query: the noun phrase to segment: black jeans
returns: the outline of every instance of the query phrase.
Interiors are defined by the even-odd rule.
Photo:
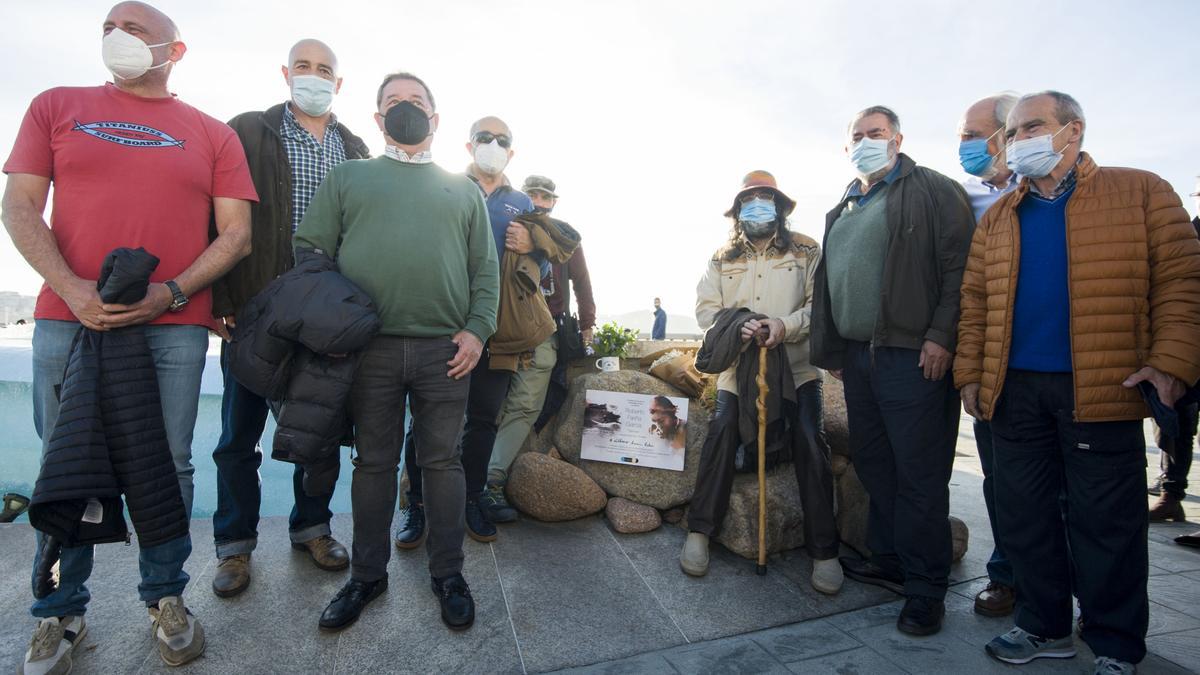
[[[217,556],[221,557],[252,552],[256,547],[261,498],[261,483],[258,470],[262,462],[262,452],[259,443],[264,430],[269,410],[266,400],[242,386],[231,374],[226,360],[226,344],[222,343],[221,359],[224,387],[221,407],[222,417],[222,432],[213,456],[217,471],[217,507],[213,516],[213,530]],[[302,487],[303,469],[296,465],[293,474],[294,505],[289,518],[289,531],[292,542],[304,542],[330,533],[332,491],[325,495],[309,496]],[[335,464],[334,481],[338,469]]]
[[[874,562],[884,569],[904,574],[904,594],[944,599],[953,555],[949,519],[949,486],[957,437],[960,400],[948,372],[941,380],[926,380],[919,365],[919,350],[884,347],[872,349],[868,343],[849,342],[843,373],[852,463],[870,498],[867,541]]]
[[[463,469],[465,473],[466,498],[473,501],[478,499],[486,484],[488,466],[497,432],[500,413],[507,395],[510,376],[509,371],[489,369],[489,355],[486,347],[478,363],[472,371],[466,409],[466,421],[463,429],[461,452]],[[418,460],[421,452],[419,440],[410,436],[411,441],[406,444],[405,464],[410,486],[408,496],[410,501],[423,501],[423,488],[422,463]],[[418,413],[414,410],[414,418],[419,419]]]
[[[1018,604],[1015,625],[1034,634],[1053,639],[1069,636],[1072,630],[1072,574],[1084,624],[1082,636],[1096,654],[1137,664],[1144,656],[1148,616],[1147,500],[1145,494],[1145,442],[1141,420],[1085,423],[1075,422],[1072,374],[1009,370],[992,420],[998,524],[1015,574]],[[1067,501],[1065,520],[1059,498],[1064,493]]]
[[[986,565],[990,581],[1010,587],[1014,586],[1012,567],[1004,550],[996,523],[994,465],[994,449],[991,427],[987,421],[977,420],[973,424],[974,435],[984,478],[982,487],[994,543],[993,551]]]
[[[1161,451],[1160,460],[1160,468],[1163,475],[1162,487],[1163,493],[1183,499],[1186,495],[1188,485],[1187,478],[1192,463],[1194,443],[1197,435],[1197,430],[1199,418],[1197,402],[1186,405],[1176,407],[1180,425],[1180,436],[1176,438],[1169,437],[1156,427],[1156,442]]]
[[[838,554],[839,539],[834,511],[834,490],[829,447],[823,429],[823,408],[822,383],[820,379],[803,384],[797,389],[798,417],[793,425],[792,460],[797,479],[804,516],[805,548],[812,559],[821,560],[833,559]],[[718,391],[716,409],[702,453],[694,494],[689,507],[689,529],[712,537],[717,535],[726,514],[735,473],[735,455],[738,444],[738,397],[731,392]]]
[[[456,380],[447,376],[447,363],[458,350],[450,338],[407,338],[381,335],[372,340],[361,359],[351,394],[352,415],[356,426],[357,455],[353,461],[352,504],[354,534],[351,577],[359,581],[374,581],[385,577],[392,547],[390,530],[397,499],[397,477],[403,437],[406,398],[414,418],[413,433],[422,449],[419,461],[430,488],[426,506],[429,533],[427,540],[430,573],[437,578],[461,572],[463,557],[462,544],[465,531],[463,469],[457,444],[469,387],[469,379]]]

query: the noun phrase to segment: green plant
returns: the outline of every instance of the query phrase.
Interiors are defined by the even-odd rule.
[[[625,357],[629,348],[637,339],[638,334],[635,330],[624,328],[615,323],[610,321],[594,332],[593,342],[597,356],[602,357],[610,356]]]

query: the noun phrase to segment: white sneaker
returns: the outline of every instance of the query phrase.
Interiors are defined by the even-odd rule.
[[[190,662],[201,655],[205,648],[205,639],[204,632],[199,622],[184,605],[181,598],[177,596],[168,596],[158,600],[158,607],[149,607],[148,612],[152,621],[152,630],[157,642],[160,656],[166,665],[174,667]]]
[[[833,595],[839,592],[843,584],[844,579],[842,567],[837,557],[825,560],[814,560],[811,582],[814,589],[824,594]]]
[[[681,553],[680,562],[681,567],[686,574],[698,577],[706,575],[709,563],[709,537],[703,533],[690,532]]]
[[[1115,659],[1110,657],[1098,657],[1095,662],[1094,675],[1134,675],[1136,672],[1136,668],[1133,664]]]
[[[83,616],[67,616],[69,617],[41,619],[35,630],[22,664],[18,671],[19,675],[64,675],[70,672],[73,666],[72,655],[75,648],[82,643],[87,631]]]

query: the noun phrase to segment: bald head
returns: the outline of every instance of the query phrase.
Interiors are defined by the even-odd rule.
[[[114,5],[106,18],[105,29],[116,27],[133,34],[141,33],[149,39],[149,44],[180,41],[180,33],[174,21],[164,13],[149,4],[132,0]]]
[[[486,131],[496,135],[504,135],[512,139],[512,134],[507,124],[499,118],[494,116],[488,116],[480,119],[473,123],[470,129],[469,137],[473,139],[478,132],[482,131]]]
[[[310,72],[316,73],[327,69],[335,78],[338,73],[338,64],[336,56],[331,48],[323,42],[317,39],[307,38],[299,41],[292,46],[289,52],[287,65],[289,69],[296,70],[300,64],[304,64]]]

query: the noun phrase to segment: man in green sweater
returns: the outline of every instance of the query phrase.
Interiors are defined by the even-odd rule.
[[[386,76],[378,91],[376,118],[387,144],[384,157],[346,162],[330,170],[312,201],[295,236],[295,248],[318,248],[336,257],[341,273],[365,290],[375,303],[384,328],[362,355],[350,399],[358,443],[352,486],[353,535],[351,578],[322,613],[320,628],[336,631],[353,623],[366,605],[386,589],[391,523],[397,498],[397,475],[403,436],[406,397],[414,415],[414,432],[419,445],[429,532],[427,545],[433,590],[441,605],[442,620],[453,630],[467,629],[474,620],[474,605],[462,574],[465,482],[457,441],[467,403],[469,376],[496,324],[499,280],[497,258],[484,202],[478,188],[465,176],[452,174],[433,164],[430,148],[438,122],[433,96],[422,80],[405,72]]]

